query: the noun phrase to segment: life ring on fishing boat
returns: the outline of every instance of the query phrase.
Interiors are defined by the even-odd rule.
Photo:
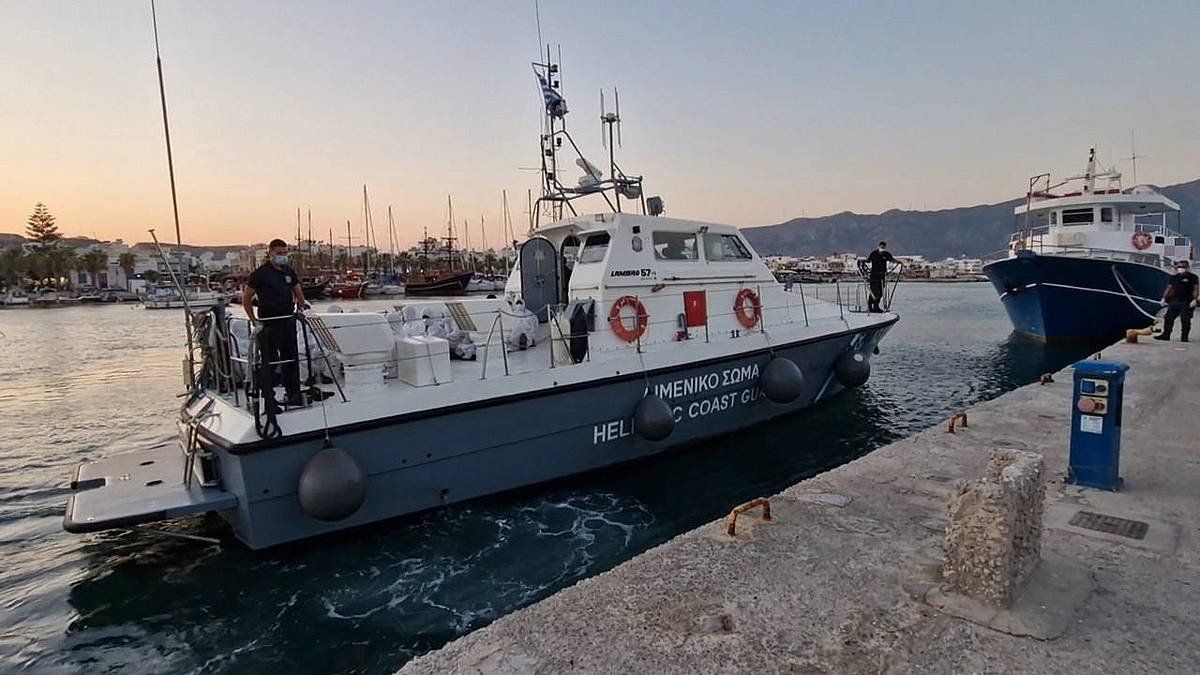
[[[734,305],[735,315],[739,323],[744,327],[748,329],[755,327],[761,319],[762,313],[760,299],[757,293],[751,289],[744,288],[737,293]],[[749,308],[749,312],[747,312],[747,300],[751,301]]]
[[[1019,253],[1024,250],[1025,250],[1026,246],[1024,240],[1018,240],[1013,243],[1012,247],[1013,253]]]
[[[1131,240],[1134,247],[1138,250],[1144,250],[1150,247],[1153,242],[1153,237],[1147,232],[1139,231],[1133,233]]]
[[[633,296],[626,295],[617,299],[611,307],[608,319],[610,326],[616,336],[626,342],[633,342],[637,340],[645,333],[648,323],[648,315],[643,304]],[[635,313],[635,324],[633,329],[626,326],[621,314],[623,309],[629,307],[633,308]]]

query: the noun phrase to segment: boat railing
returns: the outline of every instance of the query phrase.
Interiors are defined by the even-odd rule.
[[[244,317],[229,315],[226,304],[187,313],[195,351],[188,363],[192,393],[203,392],[219,395],[253,414],[260,436],[267,438],[278,432],[277,415],[287,409],[313,407],[333,393],[327,385],[335,386],[342,402],[349,402],[356,389],[346,389],[342,365],[349,365],[331,332],[355,330],[355,326],[328,326],[320,318],[299,313],[279,317],[261,318],[253,323]],[[836,297],[825,299],[798,284],[783,294],[764,295],[762,286],[749,284],[714,292],[732,298],[747,289],[754,291],[741,308],[742,316],[758,316],[752,327],[730,320],[739,314],[737,305],[729,301],[727,311],[707,312],[701,325],[686,325],[684,314],[644,314],[633,319],[642,321],[657,344],[671,331],[675,340],[704,340],[739,337],[755,333],[768,334],[773,326],[827,320],[844,320],[847,312],[866,312],[866,280],[858,283],[827,284]],[[514,370],[510,353],[511,331],[520,329],[518,319],[530,319],[532,314],[495,306],[467,314],[480,330],[469,331],[484,341],[475,343],[479,380],[528,373],[534,362],[526,358]],[[567,304],[549,306],[547,318],[551,325],[546,359],[549,369],[592,360],[594,325],[577,334],[565,312]],[[296,322],[297,357],[271,361],[266,354],[265,327],[276,321]],[[277,380],[274,369],[296,367],[303,390],[312,394],[294,406],[275,403]],[[397,352],[371,361],[355,360],[353,366],[377,366],[385,371],[382,379],[395,378],[401,360],[429,359],[429,355],[402,357]],[[605,352],[617,349],[639,354],[648,344],[640,333],[631,343],[615,346],[604,343]],[[898,272],[888,279],[885,309],[889,306],[900,276]],[[658,299],[671,293],[655,293]],[[464,371],[455,367],[459,379]],[[500,355],[490,354],[498,347]]]
[[[1163,267],[1167,259],[1157,253],[1148,253],[1088,246],[1048,243],[1039,235],[1034,235],[1024,238],[1013,238],[1014,245],[1009,248],[987,254],[982,259],[985,264],[996,262],[1015,257],[1024,250],[1041,255],[1049,255],[1090,258],[1142,264],[1157,267]]]

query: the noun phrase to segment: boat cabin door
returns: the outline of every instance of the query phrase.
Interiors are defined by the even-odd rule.
[[[521,287],[525,308],[537,315],[539,322],[546,323],[549,318],[549,307],[562,303],[561,290],[560,270],[556,248],[552,242],[543,237],[534,237],[527,240],[520,248]]]

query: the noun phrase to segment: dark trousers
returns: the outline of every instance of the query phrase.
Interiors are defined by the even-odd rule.
[[[884,278],[880,277],[869,277],[869,287],[870,291],[868,301],[868,312],[881,312],[881,302],[883,298],[883,294]]]
[[[263,330],[259,335],[260,361],[267,369],[268,375],[267,379],[272,387],[282,384],[289,397],[298,397],[300,393],[296,323],[294,318],[263,320]],[[283,361],[277,365],[264,365],[268,363]]]
[[[1189,336],[1194,309],[1190,306],[1190,302],[1176,302],[1172,301],[1168,303],[1165,315],[1162,335],[1170,338],[1176,318],[1179,318],[1181,325],[1181,339],[1188,339]]]

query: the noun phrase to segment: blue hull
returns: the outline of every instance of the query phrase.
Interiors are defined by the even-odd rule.
[[[1045,341],[1095,341],[1120,338],[1126,330],[1151,326],[1170,276],[1166,271],[1151,266],[1128,262],[1036,254],[1025,252],[1016,257],[986,265],[983,270],[1000,296],[1015,331]]]

